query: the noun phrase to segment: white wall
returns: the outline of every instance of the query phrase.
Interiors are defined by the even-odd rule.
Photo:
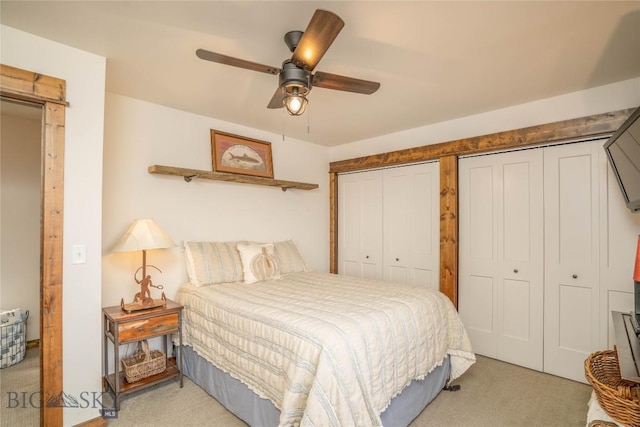
[[[640,77],[612,84],[497,110],[386,135],[330,148],[330,162],[415,147],[521,128],[564,120],[636,107],[640,105]]]
[[[63,291],[63,391],[78,398],[82,393],[101,392],[101,268],[101,250],[102,160],[106,59],[95,55],[4,26],[0,26],[1,54],[0,63],[36,72],[66,80],[69,106],[66,110],[64,186]],[[98,408],[64,408],[64,425],[71,426],[99,416]],[[87,264],[71,265],[71,247],[74,243],[87,245]]]
[[[29,310],[29,318],[27,322],[27,341],[36,340],[40,338],[40,212],[41,200],[40,196],[41,170],[41,121],[7,114],[3,111],[0,117],[0,211],[0,241],[1,249],[0,266],[0,309],[20,308],[23,313]]]
[[[162,284],[168,298],[173,298],[179,286],[187,280],[181,245],[184,240],[224,241],[235,240],[270,241],[293,239],[311,269],[328,271],[329,259],[328,148],[272,134],[110,93],[106,93],[103,192],[103,252],[102,299],[105,306],[119,304],[122,297],[128,303],[139,290],[133,279],[133,273],[141,264],[141,253],[110,253],[111,248],[136,218],[151,217],[181,246],[173,249],[147,251],[147,262],[161,269],[163,274],[151,269],[154,284]],[[284,192],[279,188],[199,179],[187,183],[180,177],[149,174],[147,168],[154,164],[205,170],[212,170],[210,148],[210,128],[269,142],[272,146],[275,178],[320,184],[318,189],[307,191],[290,189]],[[160,291],[152,288],[152,297],[159,298]]]

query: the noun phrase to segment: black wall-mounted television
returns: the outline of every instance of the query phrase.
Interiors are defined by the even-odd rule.
[[[627,207],[633,212],[640,212],[640,106],[631,115],[623,124],[607,141],[604,146],[609,162],[616,177]]]

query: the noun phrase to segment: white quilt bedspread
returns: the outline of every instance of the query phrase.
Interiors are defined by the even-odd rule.
[[[317,272],[288,274],[280,279],[248,285],[240,283],[197,287],[187,283],[180,288],[176,300],[185,306],[183,321],[183,342],[216,366],[244,383],[261,397],[269,399],[281,411],[280,426],[381,426],[380,415],[394,398],[414,379],[421,379],[441,363],[447,354],[451,355],[452,379],[458,377],[475,362],[469,339],[453,305],[445,295],[421,287],[394,284]]]

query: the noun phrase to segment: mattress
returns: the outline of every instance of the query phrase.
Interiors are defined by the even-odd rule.
[[[382,425],[381,415],[389,405],[412,381],[422,379],[450,356],[451,379],[458,377],[476,361],[468,337],[454,307],[446,296],[422,287],[396,284],[317,272],[300,272],[250,285],[235,283],[206,286],[182,285],[175,299],[184,306],[183,343],[193,349],[198,355],[245,385],[261,398],[269,400],[280,411],[279,425]]]

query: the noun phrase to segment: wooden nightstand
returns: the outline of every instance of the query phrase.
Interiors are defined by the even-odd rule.
[[[114,398],[115,409],[119,411],[121,395],[177,377],[179,378],[181,389],[183,385],[182,362],[182,338],[181,317],[183,306],[170,300],[166,300],[166,306],[129,313],[122,310],[121,306],[106,307],[102,309],[104,340],[103,344],[104,358],[104,391],[112,394]],[[163,336],[164,354],[167,355],[168,344],[173,333],[178,333],[179,339],[179,355],[177,361],[173,358],[167,358],[167,369],[163,372],[132,383],[127,382],[121,369],[119,348],[121,344],[133,343],[145,339]],[[108,342],[113,343],[114,353],[113,357],[115,373],[109,374]]]

